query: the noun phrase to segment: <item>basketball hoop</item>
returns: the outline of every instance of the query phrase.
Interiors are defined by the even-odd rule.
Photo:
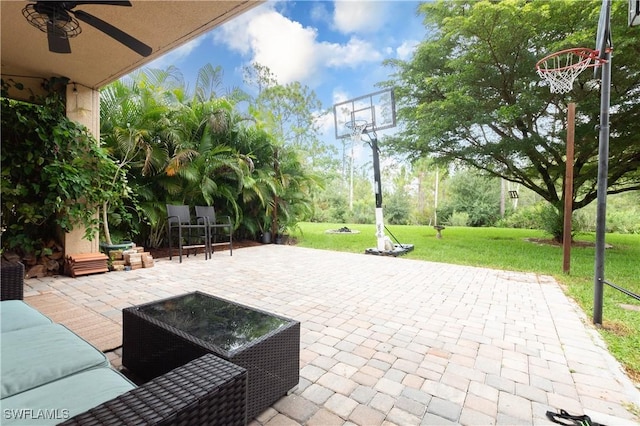
[[[351,131],[351,135],[354,140],[362,134],[363,130],[367,127],[368,123],[366,120],[360,119],[354,119],[356,120],[349,121],[344,124],[346,128],[350,130]]]
[[[587,48],[574,48],[560,51],[547,56],[536,63],[536,69],[540,77],[549,83],[551,93],[566,93],[572,90],[573,84],[578,75],[588,67],[597,67],[607,62],[599,57],[599,51]]]

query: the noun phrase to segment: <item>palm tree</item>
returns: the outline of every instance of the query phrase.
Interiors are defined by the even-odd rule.
[[[321,185],[319,177],[307,171],[304,167],[299,151],[292,148],[280,147],[274,156],[274,177],[276,184],[276,191],[271,201],[272,207],[272,233],[281,234],[296,227],[298,222],[312,216],[313,212],[312,192]]]
[[[310,190],[316,183],[315,177],[306,173],[294,149],[278,147],[271,135],[252,118],[239,113],[238,102],[247,99],[246,95],[236,89],[223,96],[217,94],[221,73],[220,67],[205,66],[200,70],[194,91],[190,92],[177,69],[157,70],[144,70],[108,86],[102,93],[102,117],[101,128],[103,139],[132,188],[127,203],[141,212],[150,245],[157,246],[161,243],[166,220],[165,203],[216,205],[216,210],[235,217],[236,226],[252,235],[269,225],[288,227],[311,212]],[[103,205],[106,241],[111,242],[106,213],[114,203]]]
[[[167,110],[166,106],[155,98],[152,92],[146,89],[139,81],[118,80],[101,91],[101,128],[102,140],[109,151],[110,155],[115,158],[118,168],[112,179],[111,186],[115,187],[119,181],[127,182],[125,173],[132,167],[138,168],[143,176],[152,172],[155,166],[162,162],[163,152],[154,148],[153,141],[158,129],[158,124]],[[112,244],[109,220],[110,204],[121,201],[135,194],[130,191],[118,194],[114,198],[104,200],[102,207],[102,218],[105,243]]]

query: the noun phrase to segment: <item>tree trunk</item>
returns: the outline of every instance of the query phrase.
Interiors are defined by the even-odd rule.
[[[112,246],[112,242],[109,229],[108,220],[108,212],[107,214],[108,206],[108,202],[105,201],[103,204],[102,209],[103,228],[104,232],[105,239],[105,243]]]

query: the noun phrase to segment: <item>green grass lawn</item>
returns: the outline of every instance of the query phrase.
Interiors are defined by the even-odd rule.
[[[535,273],[553,276],[565,288],[565,292],[577,302],[591,320],[593,312],[593,293],[595,250],[592,244],[596,239],[593,233],[577,235],[575,239],[581,245],[572,247],[570,275],[562,273],[562,247],[558,245],[543,244],[530,241],[537,239],[547,240],[551,237],[542,231],[521,229],[449,227],[442,231],[443,239],[437,239],[435,230],[428,226],[388,226],[390,231],[400,243],[413,244],[414,250],[405,255],[406,258]],[[635,380],[640,381],[640,310],[640,302],[606,285],[604,290],[603,327],[600,331],[611,352],[621,363]],[[376,248],[375,225],[316,223],[301,223],[298,231],[291,235],[296,238],[299,246],[320,249],[362,253],[368,248]],[[606,243],[611,246],[605,253],[605,279],[640,295],[640,235],[607,234]],[[344,226],[361,232],[357,234],[327,234],[325,230],[338,229]],[[636,310],[625,309],[622,305],[633,305]]]

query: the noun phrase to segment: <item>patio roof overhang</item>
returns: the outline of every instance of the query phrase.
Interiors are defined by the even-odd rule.
[[[150,46],[154,52],[145,58],[84,22],[80,22],[82,33],[70,39],[71,53],[65,54],[49,52],[46,34],[29,24],[22,14],[22,10],[29,2],[12,0],[1,0],[1,74],[3,79],[11,79],[22,84],[35,93],[42,93],[41,84],[43,80],[53,77],[67,77],[69,81],[95,90],[123,76],[229,20],[262,3],[265,0],[215,1],[132,1],[132,7],[123,7],[104,5],[78,5],[75,10],[85,11],[113,25]],[[10,91],[10,97],[26,100],[30,94],[26,91]]]

